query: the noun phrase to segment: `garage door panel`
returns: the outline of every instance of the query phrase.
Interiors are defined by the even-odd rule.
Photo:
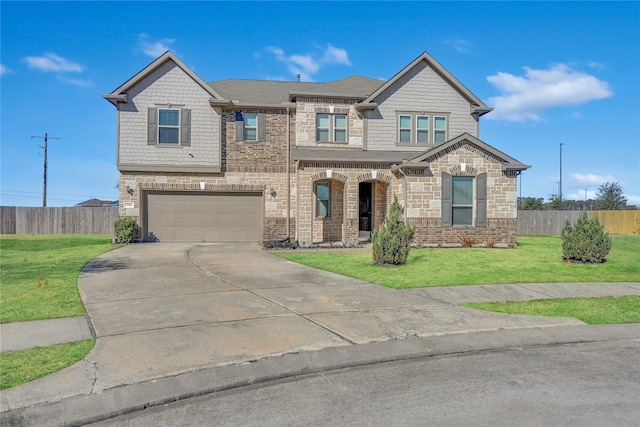
[[[147,235],[153,236],[161,241],[195,241],[218,242],[251,242],[260,241],[262,236],[262,211],[263,201],[261,193],[209,193],[151,192],[146,194],[145,218]]]

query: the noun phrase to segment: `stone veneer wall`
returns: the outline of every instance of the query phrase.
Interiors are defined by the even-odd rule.
[[[313,98],[305,98],[299,97],[296,101],[296,127],[295,138],[297,146],[314,146],[362,148],[364,141],[364,124],[362,116],[356,110],[354,104],[360,100],[354,99],[335,99]],[[320,113],[327,114],[347,114],[347,142],[316,142],[316,115]]]

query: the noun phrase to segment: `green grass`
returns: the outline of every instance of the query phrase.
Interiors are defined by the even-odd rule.
[[[57,318],[84,315],[85,311],[80,299],[77,287],[77,277],[86,263],[98,255],[116,247],[111,242],[111,236],[79,235],[49,235],[45,236],[23,235],[3,235],[0,239],[0,323]]]
[[[632,323],[640,323],[640,296],[625,296],[621,297],[555,299],[549,300],[535,300],[520,302],[476,303],[463,304],[464,306],[483,310],[503,313],[533,315],[552,317],[569,317],[576,318],[590,325]]]
[[[278,253],[279,256],[307,265],[394,288],[403,288],[484,284],[584,282],[640,282],[640,236],[627,236],[613,235],[612,248],[605,263],[599,264],[568,264],[562,260],[562,242],[560,236],[522,236],[518,238],[518,247],[513,249],[463,248],[448,248],[412,249],[406,264],[395,267],[373,265],[370,251],[359,252],[339,251],[334,252],[308,251]]]
[[[0,357],[0,390],[2,390],[22,384],[50,374],[65,368],[81,360],[90,352],[94,345],[94,339],[71,343],[61,344],[3,353]]]

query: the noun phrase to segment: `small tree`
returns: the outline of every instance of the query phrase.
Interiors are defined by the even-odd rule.
[[[627,198],[623,193],[621,186],[617,183],[603,183],[598,189],[596,199],[599,208],[603,210],[619,210],[626,206]]]
[[[563,260],[571,260],[589,263],[600,263],[604,262],[611,248],[611,239],[608,233],[604,232],[604,227],[600,224],[598,218],[589,219],[585,211],[574,226],[567,220],[565,226],[561,232],[563,255]]]
[[[389,215],[387,215],[380,229],[372,231],[372,240],[375,262],[378,264],[386,264],[399,265],[404,264],[407,260],[414,234],[414,228],[408,226],[403,222],[402,217],[404,209],[399,203],[397,197],[394,197],[394,201],[391,206]]]

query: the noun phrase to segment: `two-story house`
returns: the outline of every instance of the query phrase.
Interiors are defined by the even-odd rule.
[[[243,80],[231,79],[207,83],[168,51],[105,97],[117,110],[117,167],[120,173],[120,215],[138,219],[144,240],[216,242],[254,242],[290,238],[305,246],[333,242],[356,245],[381,224],[395,196],[405,208],[405,222],[416,227],[415,243],[429,245],[457,243],[461,236],[475,237],[479,243],[516,244],[517,174],[529,167],[479,139],[479,118],[492,110],[425,51],[388,81],[356,76],[326,83]]]

